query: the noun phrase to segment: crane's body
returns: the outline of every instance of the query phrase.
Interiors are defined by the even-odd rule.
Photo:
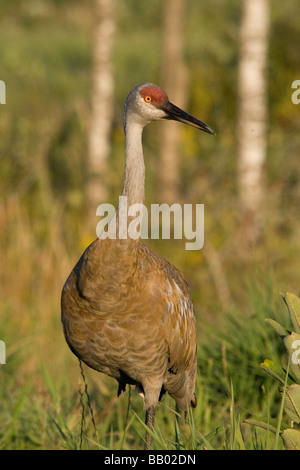
[[[74,354],[91,368],[115,378],[119,384],[119,393],[125,390],[127,384],[136,385],[144,400],[147,426],[153,427],[155,410],[162,394],[168,392],[176,401],[180,410],[186,411],[190,406],[196,406],[195,383],[197,364],[197,338],[193,305],[188,287],[180,272],[166,260],[153,252],[139,241],[129,237],[113,239],[108,236],[104,239],[98,238],[86,249],[65,283],[62,294],[62,320],[66,340]],[[213,134],[210,128],[170,103],[165,92],[155,85],[148,83],[136,86],[128,96],[124,108],[124,125],[126,140],[125,174],[122,195],[128,198],[127,205],[144,202],[145,172],[142,144],[142,129],[149,121],[164,119],[176,119]],[[150,446],[151,438],[148,432],[146,438],[146,449]],[[119,212],[117,208],[114,222],[119,226]],[[109,233],[111,221],[107,229]]]

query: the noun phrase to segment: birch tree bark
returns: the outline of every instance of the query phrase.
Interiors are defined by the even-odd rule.
[[[115,29],[114,6],[114,0],[94,0],[94,7],[96,19],[95,31],[94,32],[93,68],[92,111],[89,136],[89,169],[88,192],[88,205],[93,217],[96,213],[96,209],[100,203],[106,202],[107,192],[107,180],[108,160],[110,149],[110,135],[113,115],[114,83],[112,56]]]
[[[251,242],[255,242],[260,235],[263,224],[264,174],[267,139],[266,135],[267,117],[267,101],[266,78],[269,23],[269,0],[243,0],[243,15],[240,33],[240,55],[238,85],[238,96],[239,104],[237,129],[238,139],[238,180],[240,200],[242,206],[244,235]]]
[[[167,90],[170,100],[185,110],[187,101],[187,70],[184,61],[184,32],[185,0],[165,0],[164,3],[162,33],[161,79],[162,87]],[[180,195],[180,171],[179,156],[181,137],[181,129],[174,123],[170,122],[165,125],[162,121],[161,125],[160,176],[160,195],[161,201],[169,204],[179,201]]]

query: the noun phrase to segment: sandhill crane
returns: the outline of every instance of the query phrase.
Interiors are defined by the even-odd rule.
[[[194,311],[189,289],[179,270],[162,257],[154,253],[137,239],[118,237],[114,239],[98,237],[84,252],[65,283],[62,293],[62,322],[66,340],[73,353],[89,367],[115,378],[119,382],[118,395],[125,390],[127,384],[135,385],[139,393],[143,396],[146,415],[145,423],[149,429],[153,429],[156,408],[163,394],[167,392],[175,399],[180,410],[185,411],[190,407],[196,407],[195,383],[197,364],[196,354],[197,344]],[[151,83],[144,83],[133,88],[126,99],[124,107],[124,127],[126,142],[125,171],[122,195],[128,197],[128,206],[144,202],[145,172],[142,143],[142,132],[145,125],[152,121],[166,119],[180,121],[209,133],[215,134],[207,125],[169,102],[167,95],[161,88]],[[144,449],[150,449],[152,441],[151,435],[147,430]],[[119,224],[119,207],[115,214],[115,224]]]

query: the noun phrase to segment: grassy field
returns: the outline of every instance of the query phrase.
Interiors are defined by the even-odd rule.
[[[0,449],[142,449],[145,431],[142,401],[133,387],[117,399],[117,385],[112,379],[83,367],[93,418],[93,422],[79,363],[65,344],[60,321],[60,293],[65,280],[84,249],[95,235],[86,229],[85,204],[87,125],[90,111],[91,65],[93,11],[80,1],[0,0],[0,79],[6,82],[7,104],[0,107],[0,227],[0,339],[6,343],[6,364],[0,366]],[[217,130],[216,139],[203,139],[187,128],[183,133],[182,196],[184,201],[205,203],[205,238],[215,250],[223,268],[222,278],[227,294],[224,299],[218,289],[205,252],[187,252],[181,240],[150,240],[146,243],[181,269],[190,285],[195,305],[199,344],[199,368],[197,382],[198,407],[185,420],[177,415],[173,401],[165,396],[157,412],[154,449],[284,449],[276,434],[247,424],[244,419],[254,416],[281,425],[279,385],[259,367],[265,357],[282,362],[284,354],[281,343],[264,319],[269,316],[288,327],[288,317],[280,292],[299,292],[300,229],[299,108],[291,103],[291,82],[299,77],[300,64],[295,39],[300,34],[296,0],[290,0],[288,5],[273,4],[269,59],[269,123],[264,232],[258,245],[246,252],[241,249],[239,235],[239,206],[236,177],[236,77],[238,58],[238,31],[241,0],[212,1],[202,6],[188,0],[186,24],[186,58],[190,76],[190,111]],[[118,0],[118,24],[114,54],[116,83],[115,111],[110,165],[110,202],[115,203],[121,189],[124,163],[124,142],[121,118],[124,98],[134,84],[148,80],[159,82],[160,0],[148,3],[144,10],[138,0],[127,4]],[[156,124],[145,133],[145,153],[147,157],[146,203],[156,202],[158,133]]]
[[[25,328],[22,322],[16,327],[7,315],[5,325],[9,325],[10,331],[5,328],[1,333],[7,344],[7,364],[1,366],[0,445],[1,449],[137,449],[142,448],[144,432],[142,401],[133,388],[117,399],[117,384],[112,380],[83,366],[85,380],[84,382],[78,362],[65,345],[59,322],[59,311],[45,322],[37,321],[35,326],[28,326],[24,335]],[[199,371],[197,384],[198,406],[187,418],[187,422],[177,416],[173,401],[166,396],[157,412],[157,425],[154,446],[158,449],[274,449],[275,435],[242,423],[245,418],[256,416],[269,421],[276,420],[279,413],[279,400],[278,387],[258,366],[267,357],[278,361],[283,352],[269,327],[263,322],[266,313],[285,323],[286,316],[281,305],[273,305],[269,292],[254,292],[248,294],[253,310],[242,316],[233,311],[223,312],[223,325],[216,329],[205,325],[199,332]],[[88,394],[96,427],[95,431],[85,389],[86,382],[88,389]]]

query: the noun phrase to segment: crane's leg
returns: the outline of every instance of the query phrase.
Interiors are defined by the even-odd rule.
[[[146,412],[145,423],[147,427],[150,431],[154,431],[154,421],[156,409],[158,405],[163,383],[161,376],[156,376],[152,375],[150,381],[146,379],[142,384],[144,393],[144,404]],[[145,443],[144,450],[150,450],[152,445],[152,437],[149,431],[147,430],[145,439]]]
[[[147,409],[146,410],[146,414],[145,423],[147,427],[151,430],[155,429],[154,428],[154,421],[156,408],[157,407],[152,405]],[[144,450],[150,450],[152,445],[152,438],[151,434],[150,434],[147,429],[145,439],[145,443]]]

